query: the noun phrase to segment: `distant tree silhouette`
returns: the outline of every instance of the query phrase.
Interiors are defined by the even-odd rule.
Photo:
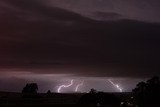
[[[119,107],[120,105],[120,100],[113,94],[101,92],[98,92],[97,95],[98,96],[97,99],[100,106],[105,107]]]
[[[47,94],[51,94],[51,91],[49,90],[48,89]]]
[[[135,89],[133,89],[135,104],[139,106],[140,107],[160,107],[160,82],[159,77],[156,76],[150,79],[146,82],[142,82],[138,83]]]
[[[46,94],[47,94],[47,97],[51,97],[52,95],[51,91],[49,89]]]
[[[108,107],[119,107],[120,103],[119,99],[115,97],[115,95],[107,93],[101,92],[99,92],[93,89],[91,89],[91,91],[89,93],[85,94],[81,97],[79,101],[79,105],[88,106],[93,106]]]
[[[22,93],[29,94],[36,94],[38,90],[38,86],[37,83],[31,83],[29,84],[30,83],[26,84],[27,85],[23,88]]]
[[[95,94],[96,92],[97,94],[97,90],[96,90],[92,88],[89,93]]]
[[[88,93],[86,94],[85,94],[81,97],[79,101],[79,105],[85,105],[90,106],[94,106],[98,104],[97,100],[96,93]]]

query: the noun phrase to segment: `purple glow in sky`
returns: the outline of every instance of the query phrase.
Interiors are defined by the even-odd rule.
[[[0,90],[5,91],[12,91],[19,92],[22,90],[26,83],[36,82],[38,84],[39,88],[39,92],[47,92],[47,90],[51,90],[53,92],[65,93],[72,92],[89,92],[91,88],[93,88],[99,91],[110,92],[120,92],[120,90],[116,86],[119,82],[123,88],[123,92],[127,92],[132,90],[136,85],[136,83],[144,79],[137,78],[133,79],[129,78],[120,78],[102,77],[79,77],[71,75],[65,74],[36,74],[29,72],[5,72],[7,73],[3,73],[3,76],[0,76],[0,84],[4,85],[2,86],[4,87],[0,87]],[[112,83],[109,81],[108,80],[116,81],[115,82],[116,84]],[[1,75],[2,73],[3,72],[0,72]],[[7,88],[10,87],[12,88]],[[114,84],[114,86],[112,85]],[[73,79],[70,79],[71,78]],[[109,82],[106,82],[107,81]]]
[[[160,76],[160,69],[159,65],[160,59],[160,0],[0,0],[0,91],[21,91],[27,82],[37,82],[39,86],[39,92],[45,92],[50,89],[51,91],[56,92],[58,88],[62,83],[63,87],[70,85],[68,88],[59,88],[64,92],[73,92],[77,91],[84,92],[88,92],[91,88],[95,88],[96,90],[108,92],[119,92],[123,87],[123,92],[130,91],[134,88],[137,83],[148,78],[150,78],[155,75]],[[72,84],[72,79],[74,80],[74,84]],[[67,83],[71,80],[71,84]],[[81,82],[85,80],[85,84]],[[109,79],[113,81],[108,81]]]

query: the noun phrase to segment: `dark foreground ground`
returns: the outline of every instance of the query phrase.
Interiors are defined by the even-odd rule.
[[[29,96],[25,97],[20,93],[3,92],[0,92],[0,107],[82,107],[82,105],[79,105],[78,103],[80,99],[85,93],[77,93],[63,94],[53,93],[49,95],[45,94],[39,94],[35,96]],[[122,101],[126,101],[131,97],[131,93],[112,93],[118,98]],[[83,107],[85,107],[85,105],[83,105]],[[98,104],[97,106],[99,106]],[[87,105],[86,107],[88,107]]]

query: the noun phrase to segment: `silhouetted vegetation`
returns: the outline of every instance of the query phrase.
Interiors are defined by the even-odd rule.
[[[92,88],[89,93],[94,94],[98,93],[96,92],[98,91]]]
[[[51,91],[49,90],[48,89],[47,94],[51,94]]]
[[[23,97],[38,97],[37,93],[38,89],[38,87],[37,83],[30,83],[26,84],[27,85],[23,88],[22,93]]]
[[[106,93],[102,92],[99,92],[94,89],[91,89],[91,91],[89,93],[85,94],[81,97],[79,101],[79,105],[86,106],[92,106],[107,107],[119,107],[120,105],[120,100],[113,94]]]
[[[64,107],[78,107],[76,106],[83,107],[160,107],[160,82],[159,77],[156,76],[144,82],[139,82],[136,87],[132,92],[128,93],[110,93],[100,92],[92,88],[88,93],[73,93],[71,94],[53,93],[49,90],[45,93],[44,94],[40,93],[37,93],[38,89],[38,85],[35,83],[26,84],[22,91],[22,94],[18,93],[0,93],[0,106],[3,105],[11,105],[32,107],[33,106],[40,106],[47,107],[45,106]]]
[[[139,107],[160,107],[160,82],[159,77],[156,76],[150,79],[146,82],[142,82],[138,83],[136,87],[133,91],[134,95],[134,101],[135,105],[137,105]]]
[[[52,94],[50,90],[48,90],[46,94],[47,94],[47,97],[52,97]]]
[[[31,83],[29,84],[25,84],[27,85],[23,88],[22,93],[28,93],[33,94],[37,93],[38,89],[38,87],[37,83]]]

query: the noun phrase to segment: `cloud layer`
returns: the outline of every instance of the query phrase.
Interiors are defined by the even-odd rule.
[[[27,70],[31,72],[42,73],[69,73],[82,76],[111,76],[115,77],[119,76],[126,77],[142,77],[154,75],[159,75],[159,67],[160,53],[159,48],[160,44],[159,40],[160,30],[160,24],[156,23],[150,23],[127,19],[123,19],[120,14],[114,13],[103,13],[99,12],[98,15],[110,18],[114,18],[114,20],[106,21],[99,21],[91,19],[74,12],[56,7],[50,6],[43,3],[45,1],[38,1],[34,0],[30,1],[14,0],[1,0],[0,3],[0,51],[0,63],[1,69],[10,69],[14,71],[14,69]]]
[[[160,1],[158,0],[86,0],[88,1],[84,0],[60,0],[62,1],[56,0],[45,0],[46,2],[44,3],[47,3],[53,6],[57,6],[63,8],[73,11],[77,12],[86,16],[94,19],[98,19],[101,18],[101,20],[105,20],[107,19],[100,17],[102,16],[96,16],[94,15],[95,11],[107,13],[113,12],[114,13],[120,14],[124,17],[131,19],[134,19],[144,21],[160,22],[160,12],[159,14],[160,6]]]

